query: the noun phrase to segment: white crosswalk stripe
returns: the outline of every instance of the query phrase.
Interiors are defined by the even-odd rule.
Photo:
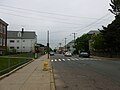
[[[50,61],[53,62],[53,60]]]
[[[61,61],[61,59],[57,59],[60,61]]]
[[[80,60],[76,58],[75,58],[75,60]]]
[[[57,61],[57,59],[54,60]]]
[[[76,60],[73,58],[71,58],[71,60]]]
[[[65,59],[61,59],[64,61],[65,61]]]
[[[63,62],[68,61],[86,61],[84,60],[88,61],[86,60],[92,60],[90,61],[94,60],[92,61],[96,60],[100,60],[102,59],[92,58],[69,58],[63,59],[65,58],[61,59],[63,58],[59,59],[61,58],[57,59],[52,59],[51,62],[52,62],[56,61],[55,62],[59,61],[60,62],[65,61]]]
[[[70,59],[66,59],[69,61],[70,61]]]

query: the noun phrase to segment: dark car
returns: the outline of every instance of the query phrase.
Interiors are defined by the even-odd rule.
[[[88,52],[84,51],[82,52],[80,52],[79,57],[90,57],[90,54]]]

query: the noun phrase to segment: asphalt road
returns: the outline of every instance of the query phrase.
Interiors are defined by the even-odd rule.
[[[66,57],[64,55],[60,54],[56,54],[53,56],[51,56],[51,60],[53,68],[54,76],[55,80],[56,90],[120,90],[120,61],[105,60],[107,59],[105,58],[79,58],[78,56]]]

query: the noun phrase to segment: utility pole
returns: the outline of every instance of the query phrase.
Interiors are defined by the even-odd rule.
[[[59,44],[61,48],[62,43],[59,43]]]
[[[48,60],[49,58],[49,30],[47,33],[47,46],[48,56]]]
[[[66,50],[66,39],[68,38],[65,38],[65,52]]]
[[[74,45],[75,47],[75,42],[76,34],[78,33],[72,33],[74,36]]]

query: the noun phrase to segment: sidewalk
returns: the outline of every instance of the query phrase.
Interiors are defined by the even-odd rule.
[[[45,55],[37,59],[31,63],[17,71],[7,77],[6,77],[1,80],[0,81],[0,90],[55,90],[54,86],[53,73],[52,75],[51,63],[49,59],[47,59],[47,55]],[[45,59],[48,63],[48,71],[43,71],[43,65]]]
[[[109,60],[116,61],[120,61],[120,58],[116,58],[112,57],[114,58],[104,57],[94,56],[90,56],[93,58],[97,58]]]

